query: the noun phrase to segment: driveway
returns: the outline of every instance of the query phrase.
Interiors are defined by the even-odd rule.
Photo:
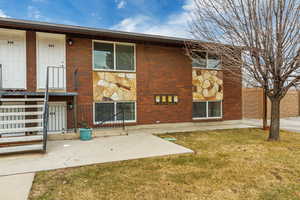
[[[299,132],[300,134],[300,117],[292,117],[290,118],[285,118],[281,120],[281,125],[282,129],[294,132]]]
[[[281,124],[281,129],[293,132],[297,132],[300,133],[300,117],[291,117],[289,118],[282,118],[280,122]],[[255,126],[257,126],[261,127],[262,123],[262,120],[252,119],[248,119],[243,121],[245,122],[243,123]],[[270,121],[267,122],[270,123]]]

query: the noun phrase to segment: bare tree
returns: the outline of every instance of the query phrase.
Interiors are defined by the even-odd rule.
[[[242,76],[244,81],[253,86],[263,88],[271,102],[271,124],[269,136],[269,140],[280,140],[280,102],[287,92],[292,87],[299,87],[300,83],[300,6],[300,0],[194,0],[195,5],[195,9],[192,15],[192,21],[190,25],[190,31],[196,39],[195,42],[186,43],[187,54],[191,57],[197,60],[198,55],[197,52],[204,50],[221,56],[224,70],[230,71],[235,77]]]

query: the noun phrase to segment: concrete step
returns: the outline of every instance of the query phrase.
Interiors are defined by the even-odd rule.
[[[35,132],[42,131],[43,129],[43,127],[31,127],[27,128],[20,128],[6,129],[2,129],[0,130],[0,134],[18,133],[29,132]]]
[[[43,149],[43,145],[42,143],[40,144],[34,144],[18,146],[14,146],[4,147],[0,148],[0,154],[16,153],[20,152],[37,151],[42,151]]]
[[[42,123],[43,121],[43,119],[24,119],[20,120],[14,120],[4,121],[0,121],[0,125],[6,125],[17,124],[21,124],[36,123]]]
[[[38,141],[42,141],[43,137],[42,135],[32,135],[30,136],[13,137],[9,137],[5,138],[7,137],[0,138],[0,144],[16,143],[29,142]]]
[[[21,108],[19,109],[28,108],[42,108],[45,106],[43,105],[0,105],[0,109],[16,109]]]
[[[1,101],[4,102],[43,102],[44,100],[44,98],[0,98],[0,103]]]
[[[15,116],[28,116],[39,115],[43,115],[43,111],[33,112],[27,112],[23,111],[25,112],[8,112],[0,113],[0,117]]]

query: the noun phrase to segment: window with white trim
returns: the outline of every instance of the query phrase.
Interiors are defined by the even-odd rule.
[[[200,52],[193,52],[192,59],[192,66],[196,68],[213,69],[220,69],[221,67],[221,61],[219,57],[219,56],[211,54],[208,53],[203,51],[198,51]]]
[[[193,117],[194,119],[209,118],[221,118],[222,116],[222,101],[207,101],[203,102],[193,102]]]
[[[135,71],[135,44],[121,43],[107,42],[93,41],[93,69],[96,70],[122,71]]]
[[[126,122],[132,122],[136,121],[136,107],[135,102],[105,102],[97,103],[96,101],[94,108],[94,119],[95,123],[99,123],[103,121],[122,121],[123,119],[123,115],[122,108],[124,111],[124,118]]]

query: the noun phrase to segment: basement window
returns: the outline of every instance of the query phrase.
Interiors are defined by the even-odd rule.
[[[135,122],[136,120],[136,107],[135,102],[102,102],[100,103],[95,103],[94,108],[94,120],[95,124],[100,123],[104,121],[107,122],[122,122],[123,118],[123,114],[122,109],[124,110],[124,116],[125,122]]]
[[[202,119],[217,118],[221,118],[222,116],[222,101],[207,101],[203,102],[193,102],[193,119]]]
[[[134,44],[126,43],[108,42],[104,41],[94,41],[93,44],[93,68],[94,70],[109,71],[135,71],[135,46]]]
[[[221,67],[221,61],[219,57],[216,55],[206,53],[208,52],[204,52],[200,51],[202,52],[194,52],[193,54],[192,63],[192,67],[198,68],[211,69],[220,69]]]

